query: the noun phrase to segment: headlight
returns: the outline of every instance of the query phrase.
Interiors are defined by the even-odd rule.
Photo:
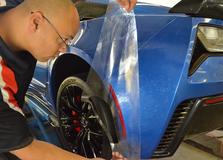
[[[223,29],[215,27],[209,26],[199,26],[197,36],[198,34],[198,37],[206,49],[207,51],[212,52],[223,52]]]

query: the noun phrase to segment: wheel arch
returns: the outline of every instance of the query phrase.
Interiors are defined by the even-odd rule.
[[[50,81],[50,89],[54,106],[56,103],[57,94],[60,84],[61,84],[63,80],[72,75],[77,74],[85,73],[89,72],[90,68],[91,68],[89,64],[85,60],[78,56],[73,54],[64,54],[56,59],[56,60],[53,64],[51,72]]]
[[[91,66],[86,60],[81,57],[77,55],[71,54],[65,54],[61,56],[60,55],[53,64],[51,72],[50,81],[50,88],[53,102],[55,107],[56,107],[57,97],[57,93],[59,89],[60,85],[64,80],[70,76],[75,75],[80,75],[83,73],[89,73],[90,77],[93,78],[93,82],[86,80],[89,85],[90,85],[92,90],[94,91],[98,91],[96,96],[99,97],[110,104],[112,99],[108,98],[109,90],[106,89],[106,87],[103,82],[100,78],[95,70],[91,68]],[[112,133],[112,138],[113,142],[117,142],[119,137],[114,128],[119,128],[113,123],[109,124],[105,122]],[[102,113],[105,112],[108,114],[114,115],[113,114],[110,107],[108,105],[109,109],[110,110],[106,110],[102,107],[99,109]],[[109,120],[114,119],[112,115]],[[95,83],[96,80],[99,83]],[[105,118],[106,119],[107,115]]]

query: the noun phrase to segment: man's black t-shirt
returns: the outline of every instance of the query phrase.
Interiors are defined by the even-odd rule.
[[[32,55],[26,51],[15,53],[10,50],[0,36],[0,154],[3,153],[22,148],[28,145],[32,142],[33,138],[29,131],[25,117],[22,110],[24,103],[25,94],[31,81],[34,72],[36,61]],[[18,4],[23,0],[6,0],[6,4],[9,7],[0,7],[0,13],[4,12]],[[8,156],[6,153],[5,155],[7,158]]]
[[[24,52],[14,53],[10,51],[10,50],[0,37],[0,152],[6,152],[12,150],[21,148],[27,145],[31,142],[33,138],[29,133],[28,129],[24,115],[22,111],[22,107],[24,103],[24,98],[30,82],[32,78],[35,67],[36,61],[29,52]]]

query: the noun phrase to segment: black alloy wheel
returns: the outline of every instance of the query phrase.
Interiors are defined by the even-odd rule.
[[[59,118],[60,129],[60,137],[65,149],[89,158],[100,157],[107,159],[111,159],[111,146],[108,138],[105,131],[103,129],[99,115],[94,110],[93,104],[89,98],[94,95],[94,94],[86,82],[81,79],[82,78],[72,76],[65,79],[60,86],[58,91],[57,100],[57,114]]]

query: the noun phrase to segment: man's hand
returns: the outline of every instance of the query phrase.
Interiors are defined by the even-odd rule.
[[[127,158],[126,158],[118,152],[113,152],[112,155],[112,160],[127,160]]]
[[[121,6],[121,7],[125,8],[127,12],[129,12],[133,9],[136,4],[137,0],[116,0]]]
[[[126,158],[118,152],[113,152],[112,155],[112,160],[127,160],[127,158]],[[99,158],[94,158],[91,160],[103,160],[105,159]]]

